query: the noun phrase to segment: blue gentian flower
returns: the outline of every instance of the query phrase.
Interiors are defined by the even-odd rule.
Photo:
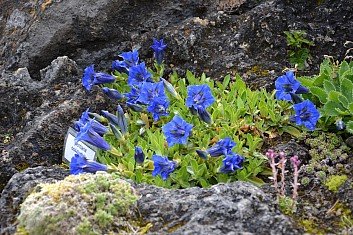
[[[236,143],[231,141],[231,138],[227,137],[228,138],[222,139],[215,144],[217,145],[215,145],[210,148],[206,150],[210,155],[212,157],[217,157],[223,155],[227,156],[232,150],[232,148],[236,146]]]
[[[219,170],[220,173],[227,173],[225,174],[231,173],[237,170],[242,168],[243,162],[245,159],[245,158],[233,152],[230,152],[225,158],[223,161],[223,165],[222,166]]]
[[[135,49],[131,52],[125,52],[119,55],[121,57],[124,59],[123,63],[120,63],[120,66],[123,67],[128,68],[133,67],[137,65],[138,65],[139,59],[139,57],[137,49]]]
[[[94,70],[94,65],[92,64],[91,66],[87,67],[84,71],[84,76],[82,79],[82,83],[85,88],[89,91],[90,91],[91,87],[94,85],[102,84],[111,83],[115,81],[115,77],[111,75],[106,74],[99,72],[96,73]]]
[[[167,156],[163,157],[162,157],[158,155],[154,155],[152,156],[152,160],[154,163],[154,169],[152,173],[152,177],[153,175],[154,177],[159,174],[161,175],[163,180],[167,179],[170,173],[174,171],[177,165],[177,162],[173,161],[169,161]]]
[[[118,91],[117,90],[106,87],[103,87],[102,90],[107,96],[115,100],[121,100],[123,99],[123,95]]]
[[[155,98],[166,99],[167,99],[167,97],[164,92],[164,85],[162,81],[161,81],[157,83],[144,82],[141,89],[141,93],[137,101],[144,104],[150,104]]]
[[[293,106],[295,111],[295,115],[291,117],[290,121],[295,121],[296,125],[300,126],[303,125],[309,129],[309,130],[314,131],[315,126],[320,116],[320,114],[313,103],[309,100],[306,100],[301,103],[295,104]]]
[[[70,165],[70,174],[77,175],[83,173],[94,173],[98,171],[107,171],[107,166],[102,164],[95,161],[90,160],[86,159],[83,155],[77,153],[71,158]]]
[[[188,96],[185,105],[188,107],[192,107],[197,110],[199,107],[203,107],[205,109],[210,106],[210,105],[216,101],[212,94],[210,87],[206,84],[202,84],[204,85],[192,85],[187,87]]]
[[[128,74],[128,68],[126,68],[127,65],[125,61],[116,60],[112,62],[112,69],[115,70],[119,71],[119,72]]]
[[[162,129],[166,137],[169,147],[171,147],[176,144],[181,144],[186,145],[187,141],[187,139],[189,136],[191,132],[193,125],[188,123],[180,117],[177,115],[175,115],[171,122],[170,122],[165,125],[164,125]]]
[[[151,77],[152,75],[147,69],[144,62],[142,62],[142,63],[133,67],[130,67],[129,71],[128,84],[130,86],[136,85],[136,84],[144,82],[153,82],[153,80]]]
[[[164,44],[163,39],[162,39],[159,41],[158,41],[155,39],[153,39],[153,45],[151,47],[155,52],[155,58],[158,65],[161,65],[163,61],[164,55],[164,49],[166,48],[167,44]]]
[[[137,163],[141,164],[143,163],[145,159],[145,155],[143,151],[140,147],[136,146],[135,147],[135,151],[134,158]]]
[[[74,126],[77,131],[80,131],[81,127],[83,127],[87,122],[92,120],[92,127],[93,131],[94,131],[101,135],[105,134],[108,132],[108,128],[99,122],[94,119],[90,118],[89,115],[89,108],[86,108],[88,109],[84,112],[82,114],[79,120],[75,122]]]
[[[117,116],[107,111],[103,110],[102,111],[103,116],[107,118],[109,122],[110,123],[114,125],[119,126],[119,121]]]
[[[92,125],[93,119],[92,119],[88,121],[87,121],[85,125],[81,127],[75,138],[75,144],[76,144],[80,141],[86,141],[95,146],[105,151],[111,149],[111,147],[98,133],[93,130]]]
[[[159,118],[162,116],[166,116],[170,113],[167,112],[168,104],[169,106],[169,101],[164,99],[158,98],[157,98],[152,101],[154,102],[151,102],[149,107],[147,107],[147,111],[152,113],[154,121],[155,122],[156,122],[161,119]]]
[[[292,99],[291,94],[301,94],[308,93],[309,89],[303,86],[302,86],[300,82],[295,79],[293,71],[289,70],[285,75],[278,77],[276,81],[275,80],[276,92],[276,98],[279,100],[287,100],[291,101]]]

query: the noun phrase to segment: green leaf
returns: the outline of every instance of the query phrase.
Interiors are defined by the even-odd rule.
[[[241,95],[244,91],[245,93],[246,88],[246,84],[245,83],[237,73],[236,77],[235,88],[237,88],[238,92],[238,95]]]
[[[301,135],[301,131],[298,129],[292,126],[285,126],[281,128],[283,129],[282,130],[285,132],[286,132],[295,137],[299,137]]]
[[[343,113],[344,109],[343,106],[338,103],[334,101],[328,101],[324,106],[323,110],[324,110],[326,115],[331,116],[339,116],[341,112],[337,111],[337,109],[340,109]]]
[[[249,176],[248,178],[245,178],[245,181],[249,182],[259,187],[264,186],[262,185],[266,184],[263,180],[257,177],[253,176]]]
[[[320,102],[323,104],[327,102],[327,94],[324,89],[323,89],[319,87],[312,87],[311,90],[312,93],[319,98]]]
[[[228,74],[225,78],[224,76],[223,85],[224,89],[226,89],[229,83],[230,79],[230,75]]]
[[[340,66],[339,73],[340,78],[344,76],[343,75],[346,71],[350,70],[350,68],[347,62],[345,61],[343,61]]]
[[[210,185],[208,181],[203,178],[199,178],[198,180],[201,185],[203,188],[207,188],[211,186]]]
[[[346,124],[346,131],[350,133],[351,134],[353,134],[353,121],[348,121]]]
[[[352,113],[353,113],[353,103],[350,103],[348,106],[348,110]]]
[[[353,102],[353,82],[345,78],[341,80],[340,88],[342,95],[344,95],[347,99],[349,102]]]
[[[328,100],[330,101],[334,101],[338,103],[340,102],[338,97],[341,95],[340,92],[332,90],[328,93]]]
[[[314,80],[308,77],[301,77],[297,78],[298,82],[299,80],[301,84],[302,85],[306,87],[309,88],[313,86]]]
[[[261,100],[259,103],[257,108],[260,110],[260,113],[262,117],[267,117],[269,113],[268,114],[268,110],[266,102],[262,99]]]
[[[328,92],[332,91],[336,90],[335,85],[329,80],[324,80],[323,85],[326,92],[326,93],[330,93]]]
[[[349,102],[347,98],[341,94],[338,96],[338,98],[340,102],[340,105],[341,103],[343,107],[347,109],[349,104]]]

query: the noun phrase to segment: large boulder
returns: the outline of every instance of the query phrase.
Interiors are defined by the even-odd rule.
[[[176,190],[166,189],[144,184],[139,185],[131,183],[139,197],[137,202],[138,216],[144,225],[151,224],[147,234],[274,234],[278,235],[303,234],[303,231],[295,226],[290,219],[279,211],[273,198],[254,185],[240,181],[228,184],[220,184],[207,188],[192,188]],[[40,193],[42,187],[34,187],[40,183],[61,180],[68,174],[67,170],[54,167],[39,167],[27,169],[22,173],[15,174],[2,193],[0,201],[1,214],[1,234],[13,234],[16,230],[17,223],[14,223],[20,212],[20,205],[33,189]],[[48,214],[59,216],[54,213],[62,213],[68,216],[67,212],[51,210],[49,205],[45,206],[45,201],[37,203],[42,204],[42,209],[38,218],[44,219],[43,215]],[[78,211],[83,209],[75,209],[75,206],[80,207],[80,203],[87,204],[84,200],[75,202],[73,197],[66,205],[72,205],[66,210]],[[77,220],[70,227],[71,218],[64,221],[66,227],[71,228],[77,225]],[[25,205],[28,210],[24,213],[28,216],[30,206],[27,201]],[[68,179],[63,187],[70,188]],[[37,221],[38,225],[49,222]],[[61,195],[54,192],[51,195]],[[49,197],[46,201],[52,203]],[[88,209],[84,213],[91,213]]]

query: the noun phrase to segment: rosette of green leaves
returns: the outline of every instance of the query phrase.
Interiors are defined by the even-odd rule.
[[[353,61],[349,63],[346,60],[339,63],[332,62],[330,59],[326,58],[322,63],[320,67],[320,74],[313,77],[301,77],[297,79],[309,89],[311,94],[305,95],[315,103],[319,109],[322,117],[321,118],[323,129],[326,129],[338,120],[344,121],[346,125],[346,131],[353,134]]]

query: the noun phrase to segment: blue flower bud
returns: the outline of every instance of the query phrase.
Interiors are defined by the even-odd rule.
[[[196,110],[198,111],[199,118],[203,121],[209,124],[213,123],[212,122],[212,120],[211,116],[207,110],[202,107],[200,107]]]
[[[126,106],[130,108],[132,110],[136,112],[142,112],[144,109],[141,105],[128,102],[126,102]]]
[[[135,149],[135,151],[134,158],[137,163],[141,164],[143,163],[145,159],[145,155],[143,151],[140,147],[136,146]]]
[[[121,139],[123,136],[119,129],[114,125],[112,124],[110,124],[110,127],[114,135],[117,139]]]
[[[111,89],[107,87],[103,87],[102,90],[107,96],[115,100],[119,100],[123,99],[123,95],[118,91],[114,89]]]
[[[345,124],[342,120],[338,120],[337,122],[336,120],[336,126],[339,131],[346,129],[345,128]]]
[[[196,152],[200,158],[205,159],[209,158],[208,157],[208,153],[205,151],[200,150],[196,150]]]
[[[123,134],[127,133],[128,129],[128,122],[126,118],[123,110],[121,106],[119,104],[117,109],[118,111],[118,125],[121,130]]]
[[[175,89],[173,85],[163,78],[160,78],[161,81],[163,81],[164,88],[165,88],[167,92],[168,92],[174,97],[178,99],[180,99],[180,97],[176,90]]]

